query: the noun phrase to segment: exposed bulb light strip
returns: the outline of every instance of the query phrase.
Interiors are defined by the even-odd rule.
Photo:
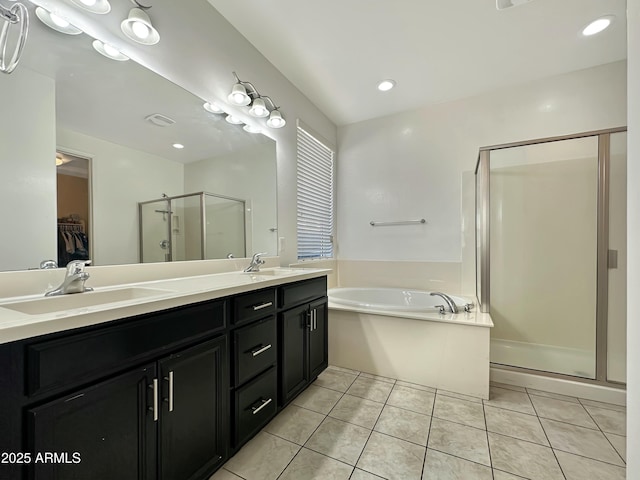
[[[121,24],[121,30],[128,38],[138,43],[145,45],[154,45],[158,43],[160,39],[159,32],[153,27],[149,15],[140,8],[132,8],[127,19],[123,20]]]
[[[238,106],[249,106],[249,114],[258,118],[267,118],[266,125],[272,128],[281,128],[286,125],[286,121],[276,105],[270,97],[261,95],[257,90],[252,83],[240,80],[236,73],[233,72],[236,81],[228,97],[228,101],[232,104]],[[244,129],[250,131],[250,127]],[[229,115],[226,120],[229,121]],[[270,106],[265,102],[269,102]]]

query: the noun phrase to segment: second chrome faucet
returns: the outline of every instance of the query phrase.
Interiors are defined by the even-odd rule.
[[[85,281],[89,278],[90,274],[83,269],[92,262],[89,260],[75,260],[68,263],[66,270],[65,277],[61,285],[55,289],[45,293],[45,296],[55,296],[76,293],[81,293],[94,290],[90,287],[85,287]]]

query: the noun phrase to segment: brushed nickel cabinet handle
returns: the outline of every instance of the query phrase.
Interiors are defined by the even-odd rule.
[[[148,387],[153,389],[153,407],[148,408],[153,411],[153,417],[154,421],[158,421],[158,379],[154,377],[152,385],[148,385],[150,386]]]
[[[270,344],[263,347],[258,347],[258,348],[251,351],[253,357],[255,357],[268,350],[273,346]]]
[[[168,377],[164,377],[165,380],[168,381],[169,394],[168,395],[168,408],[171,413],[174,409],[174,372],[169,370]]]
[[[273,305],[273,302],[267,302],[262,304],[253,306],[253,310],[255,311],[263,309],[269,307]]]
[[[267,399],[262,399],[260,405],[256,407],[251,407],[252,413],[254,415],[256,414],[272,402],[271,398]]]

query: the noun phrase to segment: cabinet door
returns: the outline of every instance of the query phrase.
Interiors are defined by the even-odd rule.
[[[281,337],[281,356],[279,364],[281,381],[281,394],[280,399],[282,406],[308,384],[308,361],[307,338],[309,326],[309,310],[307,304],[281,313],[279,320],[279,329]]]
[[[309,334],[309,380],[313,381],[328,365],[328,312],[327,299],[325,298],[319,301],[314,302],[310,305],[310,309],[312,322]]]
[[[227,337],[223,336],[173,355],[159,362],[162,399],[160,419],[160,470],[158,478],[165,480],[190,480],[210,475],[214,469],[226,459],[228,423],[228,396]]]
[[[155,376],[155,365],[150,365],[118,376],[112,379],[86,388],[28,411],[28,425],[30,449],[34,456],[31,464],[35,480],[80,480],[93,479],[152,480],[156,478],[156,424],[153,411],[154,397],[153,380]]]

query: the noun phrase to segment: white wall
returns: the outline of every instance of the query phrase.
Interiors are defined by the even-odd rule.
[[[337,179],[338,255],[340,260],[371,260],[433,262],[460,262],[462,257],[461,212],[462,184],[462,173],[474,170],[479,147],[510,142],[626,125],[626,62],[617,62],[603,66],[545,79],[471,98],[442,104],[346,126],[339,129]],[[427,220],[427,225],[371,228],[369,220],[402,220],[423,217]],[[465,247],[473,248],[473,236]]]
[[[46,259],[57,260],[56,211],[56,188],[55,145],[55,88],[53,80],[24,68],[18,68],[10,75],[0,74],[1,109],[0,120],[0,189],[3,198],[9,199],[0,206],[3,233],[0,237],[0,264],[3,270],[20,270],[38,267],[38,261]],[[51,235],[42,235],[42,231],[50,231]]]
[[[627,287],[628,293],[627,323],[627,397],[628,401],[627,420],[627,452],[633,452],[627,459],[627,479],[632,480],[640,478],[640,457],[635,453],[640,451],[640,348],[640,324],[638,312],[637,298],[640,291],[640,213],[640,189],[638,185],[640,177],[640,0],[627,0],[628,56],[628,83],[630,87],[628,93],[628,159],[627,218],[628,240],[628,280]]]
[[[238,152],[187,164],[185,168],[185,193],[204,191],[245,200],[250,211],[246,212],[248,221],[247,233],[250,238],[248,255],[258,252],[266,252],[270,255],[277,255],[277,240],[278,232],[269,229],[278,227],[278,213],[274,207],[277,202],[274,186],[277,180],[274,159],[274,144],[270,143],[256,145]],[[295,215],[295,201],[292,211]],[[250,182],[246,181],[250,177]]]
[[[58,129],[57,136],[58,146],[63,149],[68,149],[92,158],[92,190],[93,260],[95,265],[110,265],[135,263],[139,262],[138,202],[160,198],[163,192],[170,196],[182,194],[184,182],[184,165],[173,161],[96,138],[62,129]]]

